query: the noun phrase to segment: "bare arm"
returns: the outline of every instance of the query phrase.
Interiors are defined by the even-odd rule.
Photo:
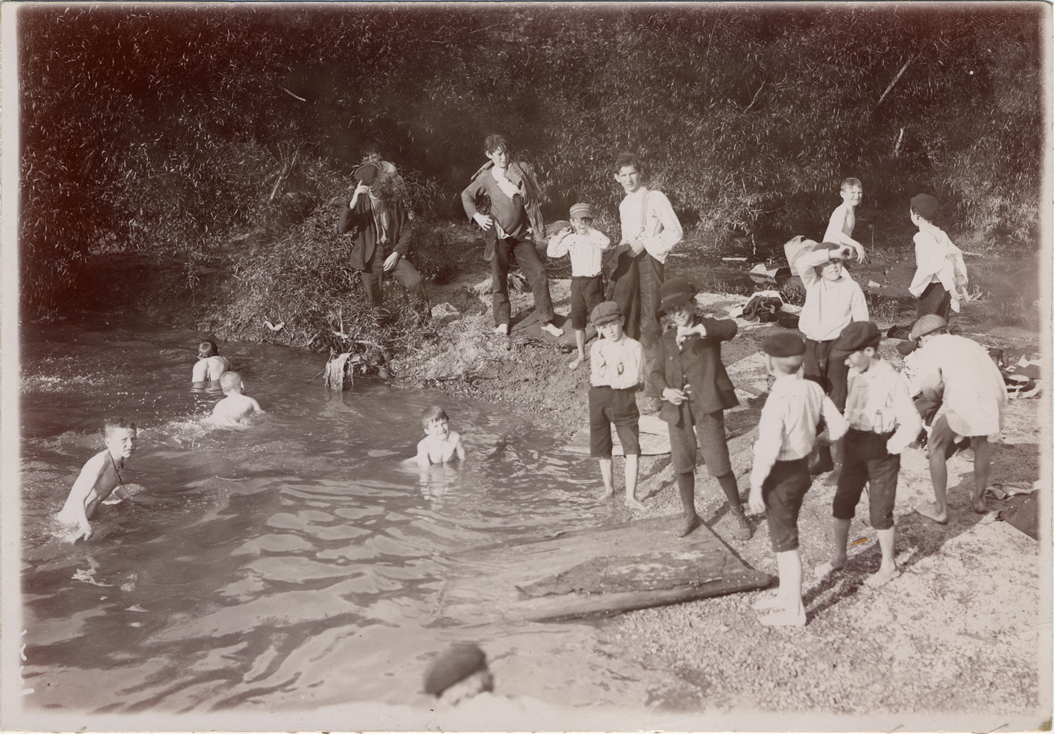
[[[105,461],[109,458],[106,452],[101,452],[87,461],[73,484],[65,504],[60,513],[60,518],[65,522],[77,525],[81,533],[76,539],[88,539],[92,536],[93,532],[87,516],[87,508],[92,493],[105,471],[106,465]]]
[[[418,465],[421,469],[427,469],[431,464],[426,445],[426,439],[422,439],[417,446],[418,451],[415,460]]]
[[[192,381],[197,382],[205,381],[207,378],[208,363],[207,359],[199,359],[194,366],[192,372]]]

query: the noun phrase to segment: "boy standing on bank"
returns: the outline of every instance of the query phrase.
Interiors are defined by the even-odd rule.
[[[955,246],[945,232],[934,224],[939,212],[937,199],[925,194],[921,194],[911,198],[910,213],[911,221],[920,229],[913,237],[917,267],[908,291],[918,298],[916,321],[929,314],[935,314],[948,322],[951,311],[960,312],[962,302],[966,300],[967,276],[961,250]]]
[[[612,456],[611,424],[615,425],[625,456],[626,505],[637,510],[646,508],[635,496],[640,453],[638,420],[639,414],[635,399],[635,391],[643,381],[644,358],[641,343],[623,334],[622,315],[617,303],[606,301],[596,305],[591,314],[591,321],[601,337],[591,347],[591,369],[589,403],[591,456],[598,458],[604,487],[602,498],[614,496]]]
[[[602,252],[609,248],[610,239],[601,232],[592,228],[594,216],[590,206],[579,202],[570,208],[570,218],[573,229],[565,228],[553,235],[548,244],[547,254],[551,259],[569,255],[572,268],[571,291],[571,320],[579,356],[568,365],[571,370],[575,369],[586,359],[585,348],[585,331],[589,314],[603,299]]]
[[[859,242],[852,238],[856,220],[855,211],[861,200],[863,191],[861,182],[855,178],[847,178],[842,182],[840,192],[842,203],[833,211],[824,235],[823,242],[849,246],[856,253],[856,257],[859,262],[863,262],[865,255],[864,248]]]
[[[802,379],[801,369],[806,347],[799,337],[790,333],[780,333],[763,340],[761,347],[767,358],[769,374],[775,378],[760,417],[750,480],[749,506],[753,513],[766,513],[771,543],[776,556],[780,584],[776,597],[759,599],[754,605],[755,610],[772,610],[758,620],[768,626],[805,626],[806,616],[801,594],[802,572],[797,522],[803,499],[811,484],[808,457],[816,442],[819,420],[824,418],[831,441],[843,437],[847,427],[843,417],[816,382]]]
[[[100,505],[113,493],[123,500],[131,499],[130,493],[124,488],[120,472],[125,462],[135,450],[137,437],[136,424],[123,418],[106,420],[103,428],[105,449],[88,460],[75,481],[63,506],[56,516],[60,523],[77,526],[77,533],[72,540],[89,539],[94,531],[89,522]]]
[[[834,554],[829,562],[817,567],[816,574],[820,578],[846,565],[850,524],[865,484],[869,486],[870,523],[877,533],[882,555],[881,568],[864,583],[875,587],[884,585],[901,574],[895,560],[895,536],[893,515],[901,452],[918,437],[923,423],[910,397],[908,387],[898,372],[877,354],[881,338],[879,328],[873,322],[853,322],[846,327],[832,347],[832,359],[844,359],[850,368],[848,375],[848,394],[844,414],[849,427],[844,440],[844,462],[833,503],[834,533]]]
[[[733,385],[721,360],[721,342],[732,339],[737,334],[737,326],[734,320],[719,320],[697,316],[694,311],[695,287],[681,278],[674,278],[661,285],[660,312],[668,315],[676,327],[663,334],[658,345],[658,356],[650,378],[664,400],[658,416],[668,423],[672,461],[684,514],[681,537],[688,535],[702,523],[695,510],[695,472],[697,449],[701,452],[710,475],[716,479],[727,499],[733,520],[733,536],[740,540],[750,539],[752,531],[745,518],[735,477],[731,465],[724,428],[723,411],[738,405]]]

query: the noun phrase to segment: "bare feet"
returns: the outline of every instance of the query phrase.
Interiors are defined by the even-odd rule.
[[[935,504],[931,503],[914,507],[914,511],[918,514],[939,524],[943,525],[947,524],[947,513],[942,514],[938,514]]]
[[[970,496],[973,511],[979,514],[987,514],[987,509],[983,495],[975,492],[971,489]]]
[[[738,513],[731,512],[733,525],[732,536],[738,540],[749,540],[752,536],[753,532],[748,521],[746,519],[741,509]]]
[[[884,585],[901,575],[901,570],[895,566],[891,569],[884,569],[880,568],[879,571],[867,578],[864,582],[868,587],[876,588]]]
[[[580,355],[569,363],[568,366],[569,370],[574,370],[581,365],[584,360],[582,356]]]
[[[606,499],[614,496],[614,491],[613,487],[611,488],[605,488],[599,496],[600,499]]]
[[[690,534],[701,525],[701,521],[699,517],[693,514],[690,518],[686,518],[679,533],[679,537],[685,537]]]
[[[633,495],[626,495],[626,505],[631,508],[635,509],[642,510],[646,509],[646,506]]]
[[[800,603],[796,605],[796,609],[783,608],[766,615],[759,617],[759,621],[762,625],[769,626],[794,626],[803,627],[806,623],[806,615],[804,607]]]
[[[555,337],[563,336],[564,330],[558,327],[552,322],[547,322],[546,324],[542,325],[542,329],[550,334]]]
[[[844,568],[846,564],[846,559],[842,559],[841,561],[834,560],[821,564],[814,569],[815,576],[819,579],[823,579],[835,571]]]
[[[495,328],[495,333],[500,335],[507,336],[509,332],[509,325],[506,323],[497,325]]]
[[[761,597],[756,600],[753,605],[753,609],[759,611],[763,611],[775,609],[781,609],[786,607],[786,601],[780,597],[778,592],[776,596],[770,597]]]

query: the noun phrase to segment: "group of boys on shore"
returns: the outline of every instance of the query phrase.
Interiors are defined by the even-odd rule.
[[[966,298],[966,275],[960,252],[933,222],[938,212],[935,199],[924,194],[911,199],[910,216],[920,230],[915,237],[917,269],[911,288],[919,298],[918,316],[910,331],[909,381],[878,355],[882,335],[869,317],[862,290],[842,265],[848,259],[864,260],[864,248],[851,237],[863,188],[857,179],[846,179],[823,242],[802,251],[795,263],[807,294],[798,325],[805,339],[785,330],[765,338],[761,344],[773,382],[759,420],[747,504],[752,514],[765,513],[781,582],[776,596],[758,601],[762,625],[804,626],[797,517],[812,480],[808,460],[821,442],[831,445],[834,469],[826,481],[837,486],[833,502],[834,554],[815,571],[821,577],[845,567],[849,525],[866,484],[871,523],[878,535],[883,561],[868,583],[879,586],[901,575],[895,559],[893,512],[901,452],[921,438],[924,419],[930,426],[927,451],[936,501],[915,511],[940,525],[948,522],[946,460],[968,437],[974,450],[973,509],[983,513],[991,454],[988,436],[1000,433],[1007,396],[1002,377],[982,346],[947,332],[947,318]],[[665,259],[683,234],[666,196],[642,185],[642,167],[635,155],[618,158],[615,177],[627,193],[620,207],[623,252],[606,291],[601,273],[602,255],[611,241],[594,228],[591,206],[577,203],[570,210],[571,225],[553,234],[546,250],[551,257],[569,256],[572,264],[571,319],[578,353],[569,368],[590,361],[589,413],[590,455],[598,460],[605,497],[614,496],[612,425],[625,454],[625,504],[634,509],[645,509],[636,492],[640,453],[637,392],[659,403],[658,414],[668,425],[672,466],[684,513],[676,533],[684,538],[702,524],[695,507],[695,471],[698,453],[728,500],[735,538],[747,541],[753,532],[731,467],[723,413],[739,404],[721,357],[721,343],[737,336],[737,322],[696,314],[694,286],[681,277],[665,278]],[[530,279],[545,330],[556,334],[545,272],[531,239],[530,187],[524,169],[511,173],[507,142],[495,135],[486,142],[491,164],[463,194],[466,211],[490,237],[496,332],[507,335],[510,313],[507,291],[508,255],[513,254]],[[86,462],[57,518],[78,528],[77,538],[91,538],[90,518],[113,491],[122,496],[121,470],[135,448],[136,424],[117,419],[104,425],[105,450]],[[219,384],[226,396],[215,407],[210,419],[219,426],[236,426],[261,407],[243,392],[243,381],[211,341],[201,343],[193,375],[195,387]],[[421,416],[425,432],[414,460],[423,468],[466,458],[460,435],[450,430],[446,412],[435,406]],[[489,214],[475,209],[483,190],[491,197]],[[585,353],[587,322],[600,336]],[[671,326],[663,333],[659,319],[665,315]]]

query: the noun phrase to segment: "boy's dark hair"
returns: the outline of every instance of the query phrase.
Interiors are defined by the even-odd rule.
[[[919,194],[912,198],[910,202],[910,211],[914,213],[933,225],[939,214],[939,204],[935,198],[927,194]]]
[[[125,429],[137,431],[137,427],[135,423],[127,418],[118,417],[104,419],[103,430],[103,435],[107,437],[115,430],[120,429]]]
[[[635,168],[637,172],[643,176],[644,170],[640,160],[637,154],[625,152],[619,155],[616,160],[616,172],[620,172],[623,168],[631,166]]]
[[[509,153],[510,147],[508,141],[502,134],[492,134],[487,137],[485,141],[485,153],[489,155],[489,154],[498,150],[503,150]]]
[[[842,181],[840,188],[840,191],[844,190],[850,187],[858,187],[862,189],[862,184],[860,180],[856,178],[847,178]]]
[[[421,416],[422,424],[426,425],[433,420],[450,420],[444,409],[439,406],[429,406],[423,410]]]
[[[199,358],[206,358],[218,355],[218,349],[216,344],[211,340],[205,340],[200,343],[198,349],[198,354]]]

